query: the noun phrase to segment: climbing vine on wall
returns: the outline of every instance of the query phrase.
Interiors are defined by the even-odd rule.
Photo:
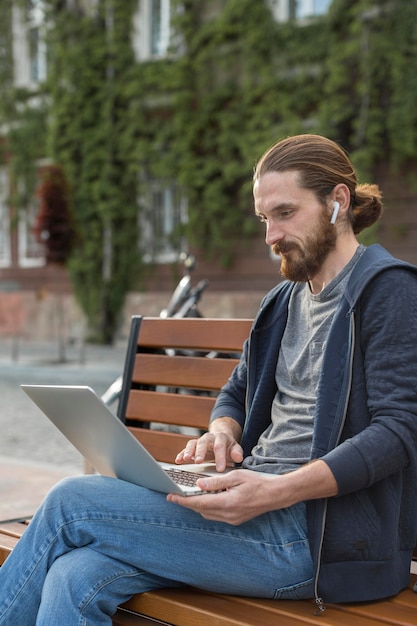
[[[62,9],[62,3],[50,1],[52,27],[48,43],[55,57],[47,79],[52,100],[49,129],[49,151],[54,161],[62,165],[71,184],[73,209],[80,238],[79,245],[69,264],[75,292],[89,320],[91,338],[106,342],[112,341],[127,290],[133,287],[140,270],[137,225],[138,167],[133,165],[134,144],[125,139],[129,121],[131,79],[130,75],[134,60],[130,39],[134,2],[128,0],[113,2],[101,2],[90,12],[81,8],[81,3],[71,10]]]
[[[371,175],[372,169],[379,161],[389,162],[394,168],[415,159],[417,152],[417,109],[415,105],[417,94],[417,0],[397,0],[397,2],[368,0],[333,0],[327,20],[328,48],[324,64],[326,70],[324,84],[323,101],[320,107],[324,131],[341,141],[345,147],[349,149],[357,167],[367,175]]]
[[[342,142],[365,175],[383,157],[396,166],[414,157],[417,151],[416,94],[417,33],[416,28],[417,0],[380,1],[366,0],[334,0],[326,18],[276,24],[265,1],[243,0],[171,0],[175,36],[168,58],[138,63],[134,56],[132,23],[139,0],[74,1],[44,0],[48,11],[48,81],[38,95],[42,107],[34,109],[25,90],[13,90],[8,59],[11,53],[4,16],[10,16],[12,0],[0,0],[2,15],[0,55],[1,118],[6,121],[19,120],[11,128],[8,147],[16,177],[24,176],[26,184],[14,186],[30,194],[35,186],[35,160],[44,157],[63,168],[71,189],[71,204],[80,236],[69,266],[76,294],[89,320],[90,329],[100,341],[112,341],[127,290],[139,287],[145,269],[141,263],[139,221],[141,185],[152,178],[178,181],[187,192],[190,219],[185,234],[206,256],[213,256],[226,266],[233,263],[234,244],[251,236],[254,226],[250,199],[251,173],[256,159],[275,139],[297,132],[321,132]]]

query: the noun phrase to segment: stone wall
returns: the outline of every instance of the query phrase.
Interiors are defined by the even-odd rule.
[[[10,337],[25,341],[62,341],[71,344],[84,342],[86,329],[84,316],[75,300],[71,294],[40,293],[32,291],[0,292],[0,338]],[[255,315],[264,292],[215,292],[208,290],[202,296],[199,308],[204,317],[235,317],[250,318]],[[159,316],[161,311],[167,304],[171,293],[152,292],[154,293],[130,293],[126,301],[118,334],[117,340],[123,341],[128,337],[131,315]]]

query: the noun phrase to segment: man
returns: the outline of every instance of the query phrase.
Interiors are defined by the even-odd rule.
[[[188,443],[177,459],[178,463],[214,459],[220,473],[231,464],[243,466],[212,478],[199,479],[200,487],[213,493],[192,497],[166,496],[114,479],[96,476],[65,479],[47,496],[15,550],[0,570],[0,624],[109,624],[116,607],[134,593],[159,587],[192,584],[211,591],[276,598],[316,597],[316,603],[370,600],[395,594],[408,584],[410,559],[416,536],[417,362],[417,269],[388,255],[380,246],[360,246],[355,235],[378,219],[383,208],[377,186],[359,185],[348,157],[336,144],[320,136],[303,135],[278,142],[261,158],[254,175],[255,212],[266,225],[266,242],[281,258],[281,271],[287,279],[265,296],[240,363],[218,397],[208,433]]]

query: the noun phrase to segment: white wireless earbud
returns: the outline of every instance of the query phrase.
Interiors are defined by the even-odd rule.
[[[339,202],[335,201],[333,207],[334,205],[334,208],[332,216],[330,222],[331,224],[335,224],[337,217],[339,212],[340,206]]]

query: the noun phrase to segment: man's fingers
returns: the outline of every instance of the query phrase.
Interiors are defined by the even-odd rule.
[[[221,472],[229,465],[234,462],[239,464],[243,459],[242,448],[235,440],[228,435],[223,433],[206,433],[199,438],[189,441],[184,449],[176,456],[176,463],[189,463],[191,462],[200,463],[215,460],[217,470]]]
[[[199,463],[208,459],[212,446],[209,439],[210,435],[207,433],[201,437],[197,439],[191,440],[187,443],[186,447],[179,453],[175,459],[176,463],[187,462],[185,463],[194,462]]]
[[[198,463],[208,460],[210,460],[213,458],[214,450],[215,445],[213,435],[206,433],[196,441],[195,455],[195,462]]]
[[[176,457],[175,461],[176,463],[180,463],[184,461],[187,462],[194,460],[196,444],[196,440],[190,440],[182,451],[180,451]]]
[[[232,485],[230,479],[225,481],[226,475],[218,476],[203,477],[197,480],[196,484],[202,491],[211,492],[217,492],[224,491]]]
[[[237,463],[241,463],[243,460],[243,451],[242,447],[238,444],[237,443],[231,448],[230,455],[233,461]]]

